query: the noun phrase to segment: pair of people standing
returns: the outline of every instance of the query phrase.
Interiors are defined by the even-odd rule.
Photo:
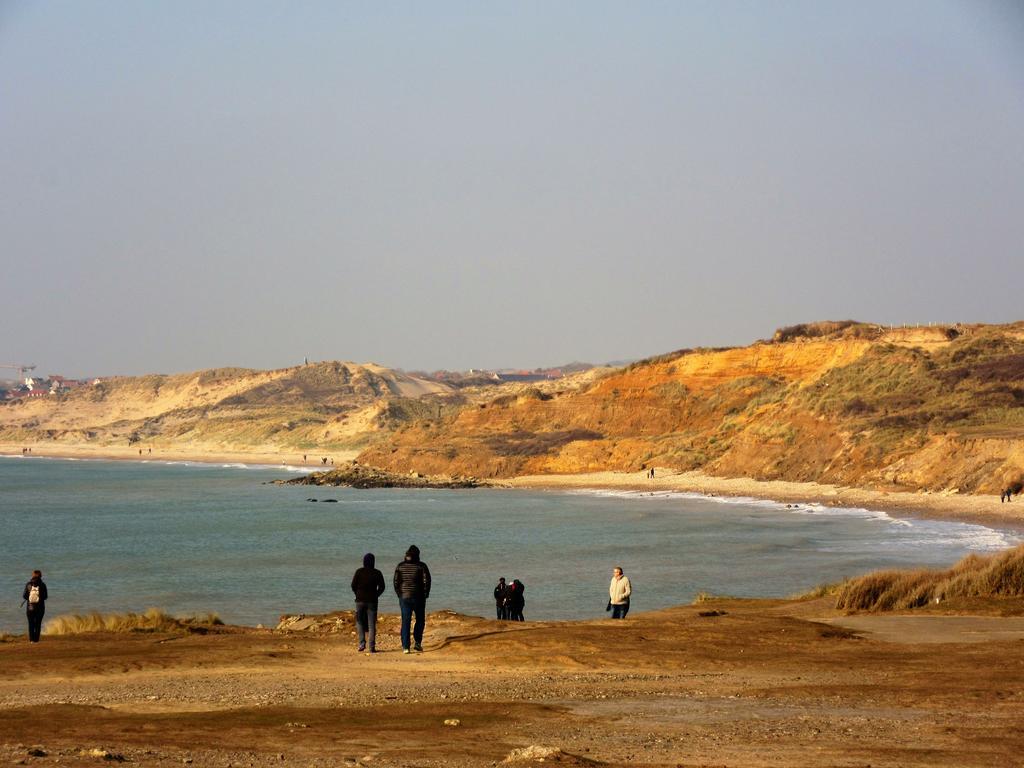
[[[431,585],[430,569],[420,559],[420,550],[413,544],[407,551],[403,560],[396,567],[393,578],[393,586],[398,597],[401,611],[401,640],[403,653],[422,652],[422,641],[425,624],[425,604],[429,596]],[[375,653],[377,607],[379,597],[385,590],[384,575],[375,568],[375,557],[371,552],[364,556],[363,567],[357,570],[353,577],[351,586],[356,598],[356,615],[358,650]],[[411,624],[415,616],[415,626]],[[415,644],[410,648],[412,640]]]

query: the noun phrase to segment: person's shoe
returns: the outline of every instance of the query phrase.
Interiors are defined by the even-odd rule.
[[[377,653],[376,652],[376,650],[374,646],[370,646],[368,653],[373,654]]]
[[[421,645],[417,643],[414,647],[414,651],[418,653],[422,653],[423,649]]]
[[[360,644],[358,647],[358,652],[362,652],[366,650],[366,648],[365,644]]]
[[[406,654],[410,654],[411,652],[409,648],[403,648],[403,653]]]

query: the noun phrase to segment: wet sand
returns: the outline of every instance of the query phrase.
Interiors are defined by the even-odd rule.
[[[852,630],[823,602],[725,600],[631,616],[626,621],[507,623],[443,613],[430,615],[423,655],[403,655],[397,647],[394,617],[387,617],[378,655],[358,654],[349,631],[331,634],[229,628],[205,635],[176,636],[144,634],[49,637],[32,647],[21,639],[0,644],[0,761],[38,765],[95,765],[104,760],[81,752],[98,748],[143,765],[495,766],[517,749],[540,747],[552,750],[544,762],[568,765],[733,766],[1011,766],[1024,754],[1024,633],[1019,623],[976,624],[965,642],[963,617],[930,616],[927,638],[892,631],[892,617],[858,617]]]

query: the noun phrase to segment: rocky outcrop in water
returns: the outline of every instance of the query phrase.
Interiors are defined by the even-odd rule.
[[[415,472],[403,474],[363,465],[353,461],[325,472],[316,472],[291,479],[274,481],[277,485],[288,485],[342,486],[360,489],[379,488],[423,488],[456,489],[484,487],[491,484],[473,477],[453,477],[441,475],[425,476]]]

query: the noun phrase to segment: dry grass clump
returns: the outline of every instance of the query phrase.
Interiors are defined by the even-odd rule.
[[[157,608],[148,608],[144,613],[114,613],[102,614],[95,612],[84,615],[66,615],[58,616],[47,622],[45,632],[49,635],[71,635],[102,632],[118,633],[141,632],[201,632],[212,626],[223,625],[223,621],[215,614],[211,613],[200,616],[175,617]]]
[[[1024,597],[1024,544],[1004,552],[989,556],[969,555],[947,570],[932,570],[924,569],[909,571],[891,570],[872,573],[844,583],[838,592],[836,608],[847,611],[886,611],[911,609],[953,598]]]
[[[783,343],[799,338],[810,338],[833,337],[842,334],[859,338],[869,338],[878,335],[879,327],[851,320],[843,321],[821,321],[801,324],[780,328],[775,331],[772,339],[773,343]]]
[[[728,599],[726,596],[713,594],[702,590],[696,594],[691,604],[692,605],[697,606],[723,599]]]
[[[794,595],[791,599],[798,600],[812,600],[827,597],[836,596],[842,588],[846,585],[846,581],[841,582],[827,583],[820,584],[804,592]]]

